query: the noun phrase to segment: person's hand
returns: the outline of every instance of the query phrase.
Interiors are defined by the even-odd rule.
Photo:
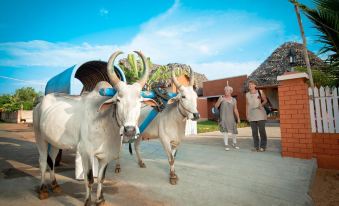
[[[259,110],[263,109],[263,104],[262,106],[261,102],[257,108],[257,109],[261,109]]]
[[[241,119],[238,119],[238,123],[239,125],[241,121],[239,120]]]

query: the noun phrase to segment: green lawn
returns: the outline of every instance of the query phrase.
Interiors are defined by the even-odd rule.
[[[209,120],[205,120],[207,121],[202,121],[197,123],[197,127],[198,133],[203,133],[208,132],[217,131],[219,130],[219,126],[218,126],[217,122]],[[248,123],[244,121],[245,122],[241,122],[238,126],[238,128],[246,127],[250,125]]]

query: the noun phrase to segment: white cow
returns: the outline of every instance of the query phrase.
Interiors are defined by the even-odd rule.
[[[54,172],[54,167],[55,159],[59,149],[77,149],[82,157],[82,164],[84,169],[86,188],[86,198],[85,205],[91,205],[91,190],[93,183],[93,173],[91,168],[93,155],[98,159],[99,165],[98,185],[96,199],[97,206],[104,203],[102,188],[106,168],[109,161],[118,158],[121,147],[122,141],[127,141],[136,137],[138,129],[137,125],[140,113],[141,101],[146,101],[146,103],[155,103],[151,100],[142,98],[140,92],[146,81],[149,73],[149,69],[146,62],[146,59],[141,52],[136,52],[141,58],[143,62],[145,70],[143,77],[136,83],[129,85],[119,79],[113,70],[114,60],[123,52],[118,51],[111,55],[107,65],[109,79],[117,91],[116,95],[112,97],[107,97],[99,95],[99,89],[104,88],[111,87],[108,82],[99,82],[92,92],[79,96],[73,96],[62,94],[50,94],[45,96],[42,101],[35,108],[33,113],[36,142],[40,156],[39,160],[41,173],[41,184],[39,192],[39,198],[44,199],[48,197],[48,191],[45,181],[45,173],[47,166],[47,159],[48,151],[53,163],[50,169],[50,173],[52,184],[52,190],[55,192],[61,191],[60,186],[57,184]],[[52,146],[48,149],[48,143]]]
[[[170,184],[176,184],[178,179],[177,175],[175,174],[174,165],[175,158],[174,157],[175,152],[181,141],[181,138],[185,136],[186,119],[190,119],[195,120],[199,119],[199,114],[197,108],[197,95],[193,88],[194,79],[193,70],[190,71],[190,81],[189,86],[184,86],[179,83],[175,76],[175,71],[172,69],[172,81],[178,89],[178,93],[176,97],[171,98],[168,102],[166,108],[155,117],[155,118],[141,134],[134,144],[139,166],[142,168],[146,167],[141,158],[139,150],[141,139],[152,139],[159,138],[167,155],[170,166]],[[153,108],[148,106],[142,108],[139,124],[144,121],[144,120]],[[120,163],[117,159],[115,173],[120,172]]]

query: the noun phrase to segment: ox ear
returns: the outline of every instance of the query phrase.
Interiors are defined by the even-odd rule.
[[[173,97],[168,100],[167,104],[171,104],[174,103],[179,100],[180,96],[179,93],[177,96]]]
[[[114,95],[114,97],[107,100],[100,105],[98,109],[98,113],[100,111],[103,111],[111,107],[113,103],[117,102],[116,101],[116,97]]]
[[[148,98],[143,98],[142,101],[143,103],[148,105],[149,106],[159,106],[157,102],[152,99]]]

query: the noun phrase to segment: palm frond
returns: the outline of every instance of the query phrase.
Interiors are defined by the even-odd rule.
[[[320,55],[325,53],[329,55],[327,60],[333,64],[337,64],[339,61],[339,4],[339,0],[314,0],[316,7],[314,10],[302,4],[295,0],[291,0],[289,1],[298,6],[311,21],[316,29],[320,32],[317,41],[324,46],[320,49]]]

